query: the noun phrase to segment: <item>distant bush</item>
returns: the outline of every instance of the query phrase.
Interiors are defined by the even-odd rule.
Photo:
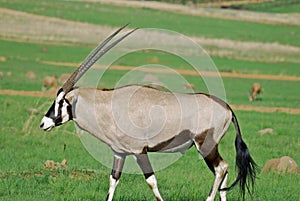
[[[260,3],[244,4],[240,6],[241,9],[250,10],[268,9],[269,8],[281,7],[289,5],[300,4],[300,0],[276,0],[274,1],[262,2]]]
[[[245,9],[250,9],[250,10],[257,7],[262,7],[266,8],[271,7],[280,7],[285,5],[294,4],[300,4],[300,0],[276,0],[264,2],[253,3],[249,3],[245,2],[246,3],[241,3],[235,4],[234,1],[237,1],[235,0],[226,0],[226,2],[231,1],[233,1],[232,5],[231,6],[240,8]],[[154,1],[170,3],[181,4],[193,3],[194,4],[209,3],[213,3],[217,2],[222,3],[222,0],[140,0],[143,1]]]

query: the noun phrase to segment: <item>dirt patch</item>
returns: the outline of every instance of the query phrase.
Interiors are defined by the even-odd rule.
[[[277,112],[291,114],[300,114],[300,108],[293,108],[273,107],[264,107],[260,106],[242,105],[229,105],[231,106],[233,110],[246,111],[252,111],[268,113],[272,113]],[[31,91],[27,91],[7,90],[0,90],[0,95],[22,96],[39,97],[55,98],[55,94],[54,92],[48,93],[50,92]]]
[[[182,75],[207,76],[217,76],[233,78],[254,79],[268,80],[289,81],[300,81],[300,77],[291,76],[277,75],[252,74],[233,73],[227,72],[211,72],[205,71],[197,72],[193,70],[183,70],[178,69],[177,72]],[[76,67],[80,65],[78,63],[60,62],[44,61],[40,61],[41,63],[51,65],[59,66],[72,67]],[[152,68],[148,67],[150,68],[146,68],[138,69],[136,70],[141,70],[145,72],[154,73],[170,73],[170,71],[162,69]],[[123,66],[113,65],[108,68],[111,70],[120,70],[124,71],[131,70],[135,69],[137,67],[129,66]],[[92,67],[102,69],[106,67],[104,67],[96,64]]]
[[[211,4],[206,6],[208,8],[198,7],[192,5],[188,5],[172,4],[154,1],[135,1],[113,0],[83,0],[86,2],[96,2],[106,4],[111,4],[121,6],[141,8],[148,8],[165,11],[185,14],[197,16],[201,16],[208,17],[234,20],[243,21],[247,21],[268,24],[281,24],[297,26],[300,25],[300,14],[278,14],[272,13],[254,12],[248,11],[228,10],[211,8]]]
[[[17,171],[2,173],[0,173],[0,179],[13,178],[25,178],[25,179],[41,177],[47,177],[51,176],[51,178],[62,178],[79,179],[83,179],[88,180],[96,177],[99,175],[103,174],[107,174],[107,172],[99,170],[87,169],[75,169],[65,168],[63,172],[60,168],[45,169],[44,167],[44,169],[35,171],[21,171],[17,172]]]
[[[37,97],[44,97],[51,98],[55,98],[56,94],[57,91],[26,91],[20,91],[7,89],[5,90],[0,90],[0,95],[5,95],[20,96]]]
[[[229,0],[227,1],[219,1],[215,2],[201,3],[197,4],[197,5],[209,7],[210,6],[219,8],[223,6],[224,7],[228,7],[236,5],[253,4],[258,3],[269,2],[273,0]]]
[[[276,107],[265,107],[261,106],[243,105],[229,105],[231,106],[233,110],[246,111],[252,111],[268,113],[273,113],[277,112],[291,114],[300,114],[300,109],[296,108],[292,108]]]
[[[72,21],[51,17],[41,16],[3,8],[0,8],[0,25],[1,29],[0,34],[1,39],[25,42],[51,43],[63,45],[76,45],[80,44],[93,45],[98,44],[100,40],[106,37],[116,29],[116,28]],[[205,48],[210,55],[214,56],[251,61],[274,62],[282,61],[300,63],[299,54],[300,56],[300,48],[298,47],[287,45],[282,45],[275,43],[247,42],[235,41],[227,39],[220,39],[200,37],[189,37],[194,41]],[[146,30],[138,30],[142,32]]]
[[[105,26],[100,26],[86,23],[76,22],[71,21],[57,18],[38,15],[2,8],[0,8],[0,17],[1,37],[8,38],[13,38],[22,39],[25,41],[41,41],[56,42],[81,43],[87,43],[91,44],[98,43],[99,39],[106,37],[110,33],[115,29]]]

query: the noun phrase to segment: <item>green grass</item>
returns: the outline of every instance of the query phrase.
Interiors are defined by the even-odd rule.
[[[256,62],[237,60],[223,58],[219,58],[213,57],[213,60],[220,72],[233,72],[249,74],[262,74],[279,75],[300,76],[300,69],[298,64],[285,62],[268,63],[264,62]]]
[[[300,93],[298,89],[300,87],[299,82],[279,81],[262,80],[240,79],[225,78],[224,81],[228,102],[234,104],[242,104],[249,105],[248,94],[252,85],[251,84],[258,81],[261,85],[264,91],[261,95],[257,96],[263,99],[260,101],[256,101],[251,104],[256,106],[279,107],[285,107],[298,108],[299,102],[299,98]]]
[[[295,46],[300,46],[300,26],[271,25],[258,23],[219,19],[209,18],[196,16],[192,16],[143,8],[134,8],[117,6],[95,3],[80,2],[58,1],[54,0],[50,1],[40,1],[26,0],[21,3],[17,0],[5,1],[1,0],[0,6],[17,10],[25,11],[31,13],[76,21],[86,22],[95,24],[106,25],[117,27],[130,22],[132,27],[149,28],[159,28],[172,30],[184,34],[198,36],[204,36],[214,38],[225,38],[234,40],[247,41],[274,42],[282,44],[287,44]]]

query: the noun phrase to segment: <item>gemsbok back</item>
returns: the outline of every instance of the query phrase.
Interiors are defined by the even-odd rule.
[[[194,145],[203,158],[215,177],[212,189],[207,198],[208,201],[213,201],[218,190],[221,200],[226,201],[226,191],[231,189],[238,184],[240,186],[242,200],[246,190],[252,194],[256,173],[256,166],[242,137],[237,119],[229,105],[214,96],[201,93],[185,94],[168,92],[145,86],[137,85],[131,85],[109,90],[93,88],[79,88],[73,87],[90,67],[101,57],[135,30],[130,31],[112,42],[110,42],[125,26],[116,31],[94,49],[85,60],[73,73],[58,92],[54,102],[41,121],[40,128],[46,131],[50,131],[54,127],[64,124],[68,121],[73,120],[79,128],[89,133],[108,145],[114,151],[114,161],[110,178],[110,187],[106,200],[111,201],[120,178],[126,156],[134,156],[157,200],[163,200],[158,188],[157,181],[150,163],[147,152],[184,152]],[[223,160],[218,151],[218,144],[228,129],[232,121],[236,131],[235,147],[236,151],[236,163],[238,174],[236,179],[231,186],[227,187],[227,172],[228,164]]]

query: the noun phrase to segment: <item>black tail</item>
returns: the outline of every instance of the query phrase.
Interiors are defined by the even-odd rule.
[[[249,151],[246,144],[245,143],[242,138],[240,130],[237,119],[234,113],[232,112],[233,118],[232,116],[232,121],[235,127],[236,133],[235,148],[236,146],[236,164],[238,171],[238,175],[236,179],[231,186],[227,188],[221,189],[219,190],[231,190],[235,185],[239,184],[243,200],[245,200],[244,199],[246,188],[250,195],[252,195],[253,194],[255,178],[256,178],[256,172],[257,166],[256,164],[250,155]]]

